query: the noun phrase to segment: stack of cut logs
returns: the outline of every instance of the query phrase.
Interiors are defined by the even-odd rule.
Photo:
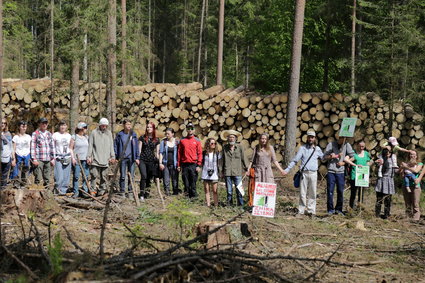
[[[125,86],[117,88],[117,122],[126,117],[133,121],[138,134],[143,134],[147,120],[157,124],[159,132],[163,134],[166,127],[174,128],[178,137],[185,135],[185,123],[192,121],[196,128],[197,135],[204,141],[208,136],[218,138],[221,130],[234,129],[242,133],[243,137],[242,143],[247,149],[249,156],[252,152],[252,147],[257,144],[258,135],[267,132],[275,146],[278,159],[282,158],[281,154],[284,143],[287,101],[287,94],[276,93],[269,95],[262,95],[246,90],[242,87],[225,89],[221,84],[205,89],[199,82],[184,84],[150,84],[142,86]],[[335,134],[339,132],[341,120],[345,117],[358,117],[354,141],[365,140],[367,148],[373,155],[377,153],[389,132],[390,107],[375,93],[367,93],[354,96],[344,96],[340,94],[314,93],[301,93],[299,101],[297,143],[306,141],[305,133],[309,129],[314,129],[317,133],[320,148],[325,148],[328,142],[334,140]],[[33,121],[45,114],[51,103],[50,80],[41,78],[40,80],[8,81],[3,84],[3,108],[7,118],[13,116]],[[410,149],[425,148],[425,138],[421,125],[423,117],[415,112],[411,105],[396,102],[393,107],[392,136],[399,138],[400,144]],[[106,89],[105,84],[80,82],[80,118],[89,123],[96,122],[106,110]],[[68,81],[56,81],[53,99],[56,119],[68,118],[70,89]]]

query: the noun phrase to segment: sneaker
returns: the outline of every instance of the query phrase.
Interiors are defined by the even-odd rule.
[[[77,192],[78,193],[74,193],[72,197],[74,198],[78,198],[79,197],[79,193]]]
[[[145,200],[144,196],[140,196],[140,201],[144,201]]]
[[[409,193],[411,193],[411,190],[409,186],[406,186],[406,191]]]
[[[330,210],[329,212],[328,210],[328,215],[334,215],[335,213],[335,211],[334,210]]]
[[[341,211],[336,211],[336,214],[343,216],[346,216],[344,215],[346,214]]]

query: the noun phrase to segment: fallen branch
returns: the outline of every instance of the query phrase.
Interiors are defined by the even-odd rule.
[[[22,267],[28,274],[31,278],[35,280],[39,279],[39,277],[24,263],[18,258],[7,248],[3,245],[1,245],[1,246],[6,253]]]

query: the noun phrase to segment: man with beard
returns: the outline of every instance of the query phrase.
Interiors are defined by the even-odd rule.
[[[100,183],[99,188],[97,191],[97,195],[99,196],[103,195],[106,191],[107,181],[107,176],[109,164],[115,162],[115,156],[112,133],[108,129],[109,122],[106,118],[102,118],[99,123],[99,127],[97,129],[93,130],[89,137],[89,146],[87,156],[87,162],[90,166],[91,184],[91,188],[94,190],[96,186],[96,179],[100,177]]]
[[[302,145],[293,159],[284,171],[286,175],[301,159],[301,164],[300,168],[301,172],[300,193],[299,205],[298,212],[300,216],[305,214],[306,211],[308,215],[314,216],[316,213],[316,201],[317,181],[318,159],[322,159],[324,155],[321,149],[316,144],[316,133],[312,130],[307,131],[307,144]]]

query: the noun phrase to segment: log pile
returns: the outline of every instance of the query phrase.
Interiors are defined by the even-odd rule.
[[[253,147],[257,144],[258,135],[267,132],[275,146],[278,159],[282,158],[281,154],[284,144],[286,119],[287,93],[275,93],[268,95],[262,95],[239,87],[226,89],[220,85],[204,89],[200,83],[194,82],[186,84],[150,84],[142,86],[123,86],[117,88],[117,122],[126,117],[132,120],[138,133],[142,135],[147,121],[151,121],[158,125],[158,130],[161,136],[167,127],[174,128],[178,137],[185,136],[185,123],[192,121],[195,125],[197,134],[203,141],[208,137],[219,138],[219,133],[226,129],[235,129],[243,134],[242,144],[246,147],[250,156]],[[414,111],[410,104],[394,103],[393,112],[394,121],[390,132],[390,108],[377,94],[367,93],[354,96],[345,96],[341,94],[315,93],[301,93],[299,101],[297,143],[306,141],[305,133],[309,129],[314,129],[317,133],[319,144],[321,148],[334,139],[339,130],[343,117],[358,117],[356,135],[353,141],[365,140],[367,150],[376,155],[389,133],[398,138],[401,145],[410,149],[425,148],[425,137],[421,124],[424,118]],[[16,117],[34,121],[46,112],[50,105],[50,79],[4,82],[3,93],[4,112],[8,118]],[[106,84],[80,82],[80,119],[90,123],[97,122],[106,109]],[[68,115],[70,90],[69,81],[56,81],[53,99],[55,119],[65,119]]]

